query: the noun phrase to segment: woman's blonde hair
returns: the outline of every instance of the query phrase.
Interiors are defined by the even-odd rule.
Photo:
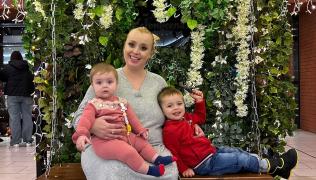
[[[95,64],[92,68],[90,72],[90,82],[92,83],[93,76],[99,73],[101,74],[106,73],[113,73],[115,77],[117,82],[118,82],[118,74],[116,70],[112,65],[104,63],[97,63],[99,64]]]

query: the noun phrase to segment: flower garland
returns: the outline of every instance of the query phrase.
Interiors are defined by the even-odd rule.
[[[105,28],[103,29],[108,29],[112,24],[113,22],[112,21],[113,9],[111,5],[107,5],[109,6],[104,6],[103,8],[103,12],[101,17],[100,18],[100,24]]]
[[[166,9],[172,5],[167,5],[166,0],[153,0],[153,3],[152,3],[155,8],[156,6],[155,10],[152,11],[155,17],[158,22],[162,23],[166,22],[170,18],[167,14],[167,13]]]
[[[192,41],[190,58],[191,60],[191,64],[187,74],[188,79],[187,80],[186,85],[194,88],[202,84],[203,83],[203,79],[199,71],[199,69],[201,69],[203,63],[202,58],[203,60],[205,48],[203,42],[205,38],[205,26],[199,25],[196,31],[192,31],[191,34],[191,39]],[[189,95],[189,93],[185,93],[184,97],[187,106],[191,106],[194,103],[192,98]]]
[[[237,117],[245,117],[248,113],[248,107],[244,102],[246,98],[249,86],[249,78],[250,62],[248,59],[248,55],[250,54],[249,45],[247,39],[250,34],[249,30],[250,30],[248,18],[250,14],[250,1],[239,0],[238,3],[237,14],[239,15],[236,23],[236,27],[233,28],[232,32],[234,37],[237,42],[239,42],[239,46],[236,55],[237,64],[235,65],[237,73],[235,80],[235,85],[237,86],[237,90],[234,98],[234,102],[237,108]]]

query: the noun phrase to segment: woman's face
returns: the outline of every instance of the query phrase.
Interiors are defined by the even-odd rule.
[[[145,65],[152,55],[153,51],[153,38],[152,34],[146,32],[142,32],[138,30],[132,30],[128,35],[124,45],[124,51],[123,49],[124,58],[127,68],[136,69],[144,69]]]

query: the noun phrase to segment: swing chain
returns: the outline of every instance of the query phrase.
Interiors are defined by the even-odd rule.
[[[250,44],[250,52],[251,50],[250,57],[251,64],[250,68],[250,72],[251,90],[251,99],[252,97],[251,106],[251,114],[250,116],[252,124],[251,126],[252,130],[252,138],[254,135],[256,141],[256,145],[253,144],[252,147],[257,146],[257,149],[259,157],[262,157],[262,153],[260,141],[260,136],[259,122],[259,118],[257,110],[256,88],[255,77],[256,73],[255,62],[255,56],[254,52],[255,44],[254,40],[255,24],[256,19],[254,15],[254,7],[253,0],[250,0],[250,9],[251,13],[250,18],[250,25],[251,29],[250,33],[251,37]]]
[[[49,160],[46,167],[46,171],[45,175],[48,176],[50,172],[50,168],[52,160],[53,154],[54,156],[56,151],[55,147],[57,144],[56,134],[57,120],[57,72],[56,50],[56,40],[55,33],[56,35],[55,28],[55,11],[56,5],[54,0],[52,0],[51,3],[51,28],[51,37],[52,53],[53,73],[53,89],[52,93],[53,95],[52,100],[53,112],[52,110],[51,135],[51,140],[49,150]]]

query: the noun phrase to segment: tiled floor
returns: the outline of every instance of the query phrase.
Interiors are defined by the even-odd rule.
[[[23,147],[15,148],[9,147],[9,139],[6,137],[5,141],[0,143],[0,180],[21,180],[19,179],[27,180],[32,180],[36,178],[36,165],[34,157],[35,155],[35,147]],[[297,149],[299,154],[299,161],[297,166],[292,172],[291,180],[316,180],[316,134],[300,130],[298,130],[293,137],[287,137],[286,139],[288,143],[287,149],[292,147]]]
[[[298,152],[299,158],[298,164],[294,170],[293,171],[290,180],[316,180],[316,134],[314,133],[299,130],[297,131],[296,131],[293,137],[288,137],[286,138],[287,144],[287,148],[296,148]]]
[[[0,142],[0,179],[3,180],[32,180],[36,178],[36,162],[34,156],[35,158],[35,146],[27,147],[21,147],[17,148],[9,146],[9,138],[5,137],[6,138],[0,137],[6,141]]]

